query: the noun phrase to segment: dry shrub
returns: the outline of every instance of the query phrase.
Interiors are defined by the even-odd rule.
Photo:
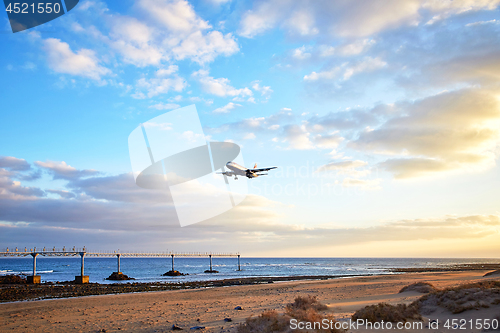
[[[327,309],[328,307],[326,305],[322,304],[317,300],[316,296],[311,296],[309,295],[305,297],[304,296],[300,296],[296,297],[293,303],[289,303],[286,307],[287,311],[291,311],[291,312],[299,310],[304,310],[313,309],[317,311],[322,311]]]
[[[379,303],[379,304],[367,306],[355,312],[352,317],[352,320],[363,319],[370,322],[379,322],[383,321],[388,322],[405,322],[408,320],[416,319],[417,320],[423,320],[419,312],[418,306],[411,304],[412,305],[401,304],[393,305],[385,303]]]
[[[245,322],[238,327],[238,333],[269,332],[299,332],[302,330],[292,330],[290,327],[290,320],[295,318],[299,322],[317,322],[321,323],[324,318],[335,323],[334,317],[331,315],[324,315],[318,312],[319,311],[327,310],[327,306],[320,303],[315,297],[308,296],[306,297],[300,296],[295,298],[294,302],[287,305],[284,314],[280,314],[274,310],[264,312],[256,317],[248,317]],[[339,333],[344,330],[328,329],[326,330],[308,330],[308,332],[324,332]]]
[[[470,310],[478,310],[482,308],[487,308],[500,302],[500,281],[483,281],[476,283],[463,285],[434,292],[424,296],[413,303],[419,307],[420,311],[424,314],[429,314],[435,311],[438,306],[446,309],[455,314]]]
[[[289,328],[290,317],[278,314],[275,310],[272,310],[264,312],[257,317],[250,317],[246,319],[245,324],[241,324],[238,328],[238,333],[264,332],[262,333],[279,332],[286,332]]]
[[[421,293],[430,293],[436,291],[436,288],[431,284],[427,282],[417,282],[412,284],[411,284],[402,288],[399,292],[400,293],[410,291],[415,291]]]

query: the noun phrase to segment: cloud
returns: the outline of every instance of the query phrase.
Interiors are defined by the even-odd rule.
[[[269,99],[273,91],[270,86],[262,86],[260,85],[260,81],[256,81],[252,82],[252,88],[256,91],[260,92],[262,96],[266,98],[266,100]]]
[[[306,130],[304,126],[294,125],[288,125],[284,127],[284,136],[285,140],[289,145],[290,148],[300,150],[305,150],[314,149],[315,147],[310,137],[310,133]]]
[[[303,251],[320,248],[327,250],[344,246],[365,244],[369,248],[371,243],[384,242],[386,247],[401,241],[485,239],[500,232],[500,215],[449,215],[433,218],[405,219],[379,223],[366,227],[312,227],[281,222],[283,215],[277,212],[283,208],[289,210],[293,209],[260,196],[250,195],[237,207],[215,218],[184,228],[178,227],[174,209],[168,192],[142,189],[136,186],[131,174],[108,176],[93,176],[85,178],[67,177],[67,189],[46,190],[58,198],[46,197],[44,192],[37,188],[27,188],[8,180],[8,176],[0,175],[0,241],[14,245],[29,242],[37,245],[41,238],[46,243],[59,244],[61,239],[93,248],[101,246],[105,240],[108,249],[122,248],[124,244],[129,244],[128,250],[155,250],[166,245],[167,238],[169,248],[175,247],[177,251],[206,251],[207,246],[213,250],[234,251],[235,247],[249,255],[262,253],[254,249],[257,242],[263,253],[280,249],[288,251],[299,248]],[[346,178],[342,185],[368,189],[376,187],[378,180],[362,180],[354,178]],[[334,169],[345,169],[364,166],[362,162],[356,160],[349,163],[337,164]],[[230,239],[230,242],[220,242],[221,239]]]
[[[75,32],[88,35],[98,41],[102,50],[102,45],[110,48],[107,56],[113,56],[116,51],[122,58],[124,62],[138,67],[155,66],[161,66],[168,61],[189,59],[202,65],[212,61],[219,56],[229,56],[238,52],[239,48],[236,40],[232,34],[225,34],[213,29],[209,23],[201,18],[187,1],[181,0],[141,0],[134,2],[132,15],[121,15],[110,11],[104,3],[100,3],[101,9],[88,21],[89,28],[83,29],[79,23],[74,23],[72,27]],[[111,27],[108,32],[105,28],[100,30],[95,26],[101,26],[101,22],[105,22],[107,27]]]
[[[307,48],[304,46],[302,46],[302,47],[294,49],[292,55],[292,57],[299,60],[303,60],[307,59],[311,57],[311,53],[307,52]]]
[[[228,104],[222,107],[218,108],[213,111],[213,113],[229,113],[229,112],[237,107],[241,107],[242,105],[230,102]]]
[[[342,182],[342,186],[347,187],[355,187],[367,189],[380,189],[380,185],[379,185],[381,181],[380,179],[360,179],[348,178],[344,178]]]
[[[176,65],[171,65],[167,67],[169,68],[161,68],[156,71],[155,75],[158,77],[162,77],[169,76],[177,72],[178,72],[178,66]]]
[[[267,117],[256,117],[248,118],[235,122],[224,124],[216,128],[207,128],[212,133],[217,133],[229,131],[244,132],[249,132],[263,134],[267,133],[272,135],[276,134],[276,131],[284,124],[288,124],[296,118],[290,110],[292,109],[284,108],[280,111]]]
[[[375,44],[375,39],[366,38],[364,39],[360,39],[355,41],[351,43],[341,45],[337,47],[330,46],[326,45],[320,45],[319,49],[319,53],[321,57],[329,57],[334,55],[345,56],[352,56],[360,54],[364,52],[368,49]]]
[[[443,171],[472,168],[483,168],[493,165],[496,157],[496,148],[500,141],[500,103],[497,92],[477,89],[464,89],[428,97],[410,104],[402,105],[402,113],[388,120],[375,130],[362,132],[358,139],[349,143],[348,147],[363,151],[371,151],[380,154],[396,155],[399,156],[379,164],[398,178],[408,178]]]
[[[0,156],[0,168],[7,168],[13,171],[25,171],[30,169],[31,167],[29,163],[26,160],[13,157],[9,156]]]
[[[252,140],[256,138],[256,135],[253,133],[249,133],[247,134],[242,138],[245,140]]]
[[[374,71],[386,67],[387,63],[379,58],[365,57],[363,60],[351,65],[349,63],[345,63],[340,66],[331,69],[327,71],[319,72],[320,73],[312,72],[311,74],[303,76],[305,81],[330,80],[342,77],[342,80],[348,80],[354,75],[361,73],[366,73]]]
[[[237,89],[230,85],[229,79],[225,78],[220,78],[216,79],[210,76],[208,71],[203,69],[193,73],[191,76],[198,80],[203,90],[207,93],[215,95],[221,97],[225,97],[229,96],[234,97],[248,97],[253,95],[252,91],[248,87]]]
[[[138,1],[138,6],[169,31],[173,31],[185,36],[197,31],[209,29],[210,27],[209,23],[200,18],[195,12],[192,6],[186,1],[181,0],[167,1],[143,0]]]
[[[349,160],[351,161],[332,162],[322,166],[318,168],[318,172],[331,171],[344,172],[348,171],[349,172],[357,168],[365,166],[369,163],[359,160]]]
[[[441,1],[435,0],[425,1],[411,0],[407,1],[389,0],[391,1],[381,0],[371,1],[361,6],[353,2],[316,1],[306,8],[303,7],[303,3],[286,0],[255,1],[253,8],[244,13],[240,22],[239,33],[242,37],[251,38],[278,27],[286,31],[289,35],[314,36],[318,33],[346,38],[356,38],[376,35],[376,34],[403,26],[415,26],[422,22],[432,23],[440,19],[468,11],[493,10],[498,6],[499,0],[490,1],[486,0],[478,2],[470,1]]]
[[[41,168],[45,169],[47,171],[52,175],[54,179],[75,180],[79,178],[93,176],[99,174],[99,172],[95,170],[90,169],[84,170],[79,170],[67,164],[63,160],[62,162],[50,161],[45,162],[37,161],[34,163]]]
[[[44,191],[36,187],[28,187],[22,186],[20,182],[12,179],[14,177],[18,177],[21,172],[26,171],[22,166],[19,168],[17,161],[9,160],[10,164],[15,168],[21,169],[13,172],[5,169],[0,169],[0,202],[3,200],[29,200],[33,199],[37,197],[41,197],[45,196]],[[16,160],[23,161],[25,160],[14,158]],[[4,165],[7,163],[3,163]]]
[[[57,190],[47,189],[49,190],[45,190],[45,192],[56,194],[60,196],[62,198],[67,199],[71,199],[76,198],[76,195],[74,193],[64,190]]]
[[[136,85],[136,92],[131,96],[137,99],[151,98],[160,94],[167,94],[172,91],[179,92],[184,91],[182,90],[188,86],[187,82],[181,77],[175,75],[170,78],[149,78],[151,79],[143,78],[137,80]]]
[[[201,31],[197,31],[186,38],[177,46],[172,49],[174,55],[177,60],[182,60],[187,58],[199,63],[202,64],[213,61],[219,55],[229,56],[239,51],[239,47],[231,33],[224,35],[218,31],[212,31],[205,35]]]
[[[352,109],[343,111],[326,113],[324,116],[314,116],[309,119],[307,125],[309,131],[314,132],[323,132],[331,130],[360,130],[364,128],[378,124],[380,122],[379,118],[380,116],[377,108],[368,110],[358,109]]]
[[[87,49],[81,49],[75,53],[73,52],[68,44],[58,39],[52,38],[48,38],[43,41],[43,47],[47,54],[49,67],[56,72],[66,74],[81,76],[96,80],[101,80],[101,77],[112,73],[109,69],[99,65],[99,62],[94,51]]]
[[[459,2],[457,1],[449,1],[429,0],[424,2],[422,7],[436,14],[425,24],[433,24],[438,21],[446,18],[450,16],[455,14],[459,14],[471,11],[488,10],[492,10],[496,9],[500,1],[496,0],[480,0],[482,1],[464,0]]]
[[[172,103],[160,103],[162,102],[155,104],[148,107],[149,108],[153,108],[159,110],[171,110],[175,109],[180,108],[180,105]]]
[[[343,141],[344,141],[344,138],[337,133],[334,133],[330,134],[322,134],[324,135],[319,134],[315,136],[313,140],[316,146],[316,147],[324,149],[333,149],[337,148],[339,144]]]

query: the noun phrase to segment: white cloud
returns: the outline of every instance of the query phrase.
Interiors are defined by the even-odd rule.
[[[180,105],[172,103],[158,103],[147,107],[149,108],[153,108],[159,110],[170,110],[180,108]]]
[[[352,43],[342,45],[337,47],[322,45],[319,48],[321,58],[322,57],[327,57],[335,55],[346,56],[351,56],[360,54],[367,50],[370,47],[375,44],[375,40],[367,38],[368,39],[361,39],[356,41]]]
[[[308,150],[316,148],[310,138],[310,133],[306,130],[304,126],[292,125],[288,125],[284,127],[284,135],[285,141],[289,144],[290,148],[300,150]]]
[[[239,96],[244,97],[248,97],[253,95],[252,91],[248,87],[237,89],[230,85],[229,79],[225,78],[220,78],[216,79],[210,76],[208,71],[203,69],[193,73],[192,76],[198,80],[201,85],[202,89],[206,92],[220,97],[232,96],[233,97]]]
[[[270,86],[260,86],[260,81],[255,81],[253,82],[252,83],[252,88],[256,91],[260,92],[262,96],[266,98],[267,99],[269,99],[273,91]]]
[[[323,135],[319,134],[315,136],[313,140],[316,146],[316,147],[324,149],[333,149],[337,148],[339,144],[343,141],[344,141],[344,138],[337,133],[333,133],[331,134],[327,134]]]
[[[245,140],[252,140],[256,138],[256,135],[253,133],[249,133],[247,134],[242,138]]]
[[[171,78],[153,78],[149,79],[143,78],[139,79],[136,83],[136,93],[131,96],[138,99],[142,99],[147,97],[150,98],[156,96],[160,94],[166,94],[172,91],[180,92],[187,86],[187,82],[182,78],[178,76],[175,76]],[[145,92],[144,94],[143,89]]]
[[[304,8],[304,2],[284,0],[256,1],[253,8],[244,13],[240,22],[239,34],[244,37],[250,38],[277,27],[284,29],[291,35],[312,36],[320,33],[343,37],[352,38],[371,36],[384,31],[404,26],[417,26],[429,13],[434,16],[429,23],[468,11],[489,10],[494,10],[500,2],[499,0],[464,0],[460,1],[424,0],[376,0],[365,2],[362,6],[355,2],[347,2],[323,0],[308,3],[308,7]]]
[[[304,76],[304,80],[307,81],[328,80],[330,80],[336,78],[341,70],[340,67],[336,67],[328,71],[319,72],[319,73],[313,71],[311,74],[307,75]]]
[[[289,30],[302,36],[315,35],[319,33],[319,29],[315,27],[315,20],[314,16],[310,11],[305,8],[300,8],[292,13],[290,17],[285,21],[285,26],[287,26]]]
[[[299,60],[303,60],[307,59],[311,57],[311,53],[306,51],[310,48],[306,48],[306,46],[302,46],[302,47],[294,49],[292,53],[292,57]]]
[[[229,112],[237,107],[241,107],[242,105],[230,102],[228,104],[222,107],[218,108],[213,111],[213,113],[229,113]]]
[[[209,23],[200,18],[195,12],[193,7],[186,1],[182,0],[165,1],[145,0],[138,1],[138,6],[169,31],[175,32],[185,36],[197,31],[209,29],[211,27]]]
[[[380,57],[374,58],[370,57],[366,57],[364,60],[357,64],[346,68],[343,75],[344,80],[347,80],[352,76],[359,73],[366,72],[370,72],[384,67],[388,64],[379,58]]]
[[[158,77],[163,77],[168,76],[178,71],[178,66],[176,65],[171,65],[167,68],[161,68],[156,71],[155,75]]]
[[[74,53],[68,44],[58,39],[53,38],[49,38],[43,41],[43,46],[47,54],[49,67],[56,72],[87,77],[94,80],[101,80],[101,77],[112,73],[110,70],[100,65],[94,51],[87,49],[81,49]]]
[[[318,73],[313,71],[311,74],[303,76],[305,81],[331,80],[340,77],[341,74],[344,81],[351,79],[350,78],[354,75],[361,73],[368,72],[372,72],[379,69],[386,67],[387,63],[378,57],[374,58],[370,57],[365,57],[363,60],[352,65],[345,63],[340,66],[332,68],[331,70],[323,71]]]
[[[242,17],[240,21],[239,35],[249,38],[251,38],[274,27],[277,22],[282,16],[282,7],[288,3],[288,1],[264,1],[253,7],[254,9],[247,11]]]
[[[238,52],[239,48],[231,33],[224,35],[218,31],[212,31],[205,35],[200,31],[198,31],[193,33],[186,38],[177,46],[172,49],[173,52],[176,59],[181,60],[188,58],[201,64],[211,62],[219,55],[223,55],[228,56]]]

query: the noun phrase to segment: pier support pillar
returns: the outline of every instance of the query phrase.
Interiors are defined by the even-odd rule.
[[[240,256],[238,253],[238,271],[241,271],[240,260]]]
[[[29,276],[25,277],[27,278],[27,283],[32,284],[40,284],[41,282],[41,276],[35,275],[33,276]]]
[[[118,254],[117,255],[117,273],[120,273],[121,272],[120,267],[120,256],[122,255]]]
[[[81,275],[79,276],[75,276],[75,283],[78,284],[82,284],[89,283],[89,276],[85,276],[84,273],[84,260],[85,252],[80,252],[81,260]]]
[[[174,256],[172,253],[171,257],[172,263],[172,269],[171,270],[172,272],[175,271],[174,268]]]
[[[33,258],[33,272],[32,276],[27,276],[27,282],[31,284],[37,284],[41,283],[41,276],[36,275],[36,258],[38,255],[39,254],[34,252],[31,254]]]
[[[203,271],[206,273],[219,273],[218,271],[214,270],[213,271],[212,264],[212,254],[209,255],[210,261],[210,269],[208,270]]]

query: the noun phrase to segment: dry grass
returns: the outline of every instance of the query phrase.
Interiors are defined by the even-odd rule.
[[[367,321],[374,322],[379,322],[383,321],[388,322],[405,322],[409,320],[422,320],[419,310],[418,306],[411,304],[412,305],[401,304],[393,305],[385,303],[379,303],[379,304],[367,306],[355,312],[352,317],[352,320],[355,321],[358,319],[363,319]]]
[[[256,317],[248,317],[245,322],[238,327],[238,333],[246,333],[261,332],[265,333],[276,332],[301,332],[301,330],[292,330],[290,327],[290,321],[292,318],[296,319],[300,322],[316,322],[321,323],[324,318],[335,322],[333,315],[327,315],[317,312],[327,310],[327,306],[320,303],[315,297],[308,296],[304,297],[300,296],[295,298],[294,302],[287,305],[285,309],[285,313],[281,314],[274,310],[264,312]],[[326,330],[308,330],[308,332],[324,332],[339,333],[344,331],[332,329]]]
[[[437,290],[433,285],[427,282],[417,282],[412,284],[411,284],[402,288],[399,292],[400,293],[410,291],[415,291],[421,293],[429,293],[433,292]]]
[[[438,306],[446,309],[455,314],[470,310],[478,310],[482,308],[489,308],[491,305],[500,304],[500,281],[485,281],[481,282],[462,285],[457,287],[449,288],[431,293],[422,297],[413,303],[419,307],[421,313],[425,314],[429,314],[435,311]]]

